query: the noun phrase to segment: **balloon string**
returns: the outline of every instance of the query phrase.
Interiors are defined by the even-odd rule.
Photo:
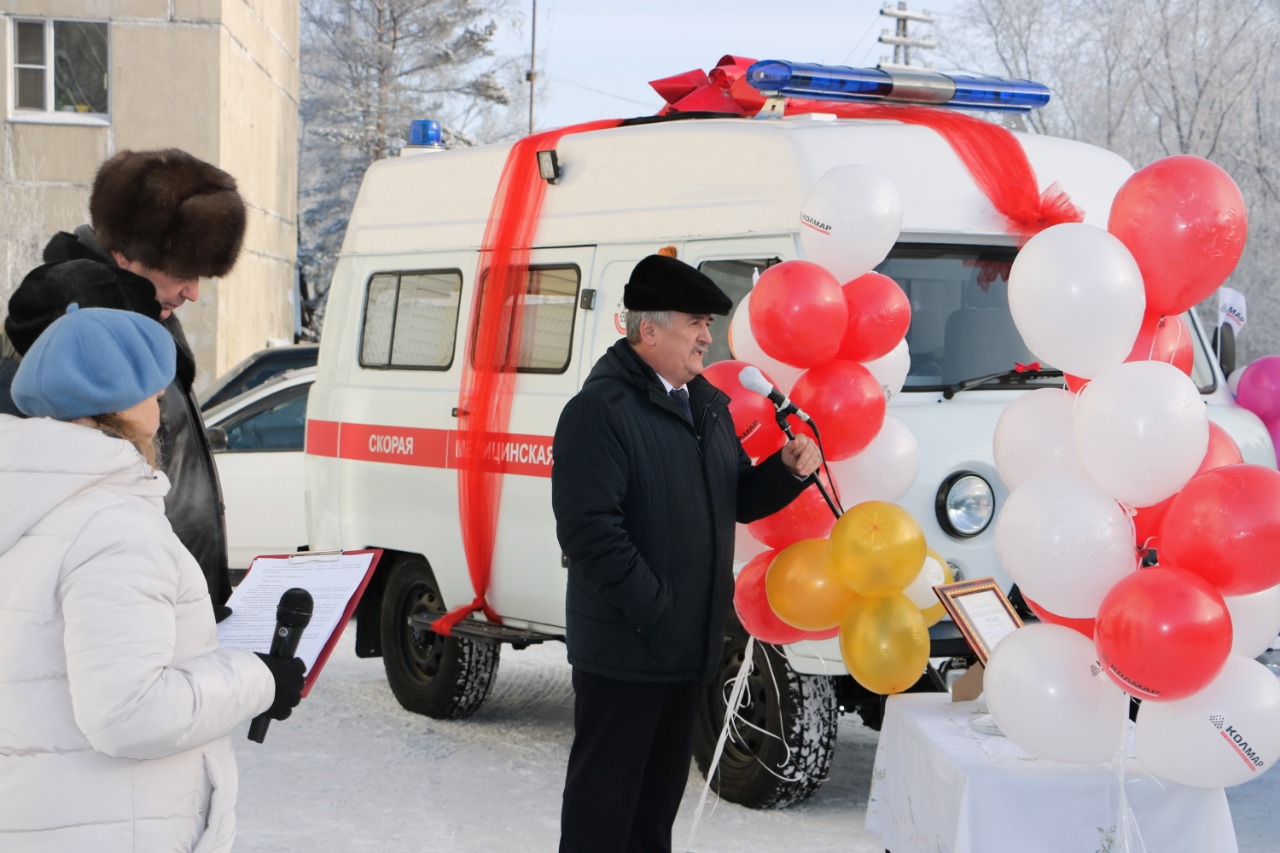
[[[694,840],[702,817],[711,784],[719,765],[730,729],[740,704],[753,663],[755,637],[748,635],[743,661],[735,678],[729,698],[726,705],[725,718],[710,765],[707,770],[705,782],[684,849],[692,853]]]
[[[1118,788],[1117,807],[1119,840],[1120,844],[1117,853],[1148,853],[1135,815],[1129,802],[1126,790],[1127,766],[1126,747],[1122,745],[1113,761],[1117,776]]]

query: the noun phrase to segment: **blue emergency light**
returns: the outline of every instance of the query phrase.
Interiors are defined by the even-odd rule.
[[[961,109],[1025,112],[1042,107],[1050,100],[1050,89],[1034,81],[944,74],[927,70],[902,69],[886,70],[789,62],[778,60],[763,60],[750,65],[746,74],[747,82],[763,94],[825,100],[902,103],[946,106]]]
[[[409,140],[408,145],[413,146],[444,148],[441,126],[438,120],[413,120],[410,124]]]

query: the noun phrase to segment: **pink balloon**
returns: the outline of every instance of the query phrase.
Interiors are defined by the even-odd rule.
[[[785,363],[800,367],[812,367],[825,362],[836,356],[847,325],[848,312],[842,290],[836,278],[823,267],[807,261],[793,260],[774,265],[762,272],[751,294],[749,316],[752,333],[765,353]]]
[[[1237,404],[1253,413],[1269,426],[1273,426],[1280,421],[1280,355],[1270,355],[1258,359],[1244,368],[1239,378],[1236,393]]]

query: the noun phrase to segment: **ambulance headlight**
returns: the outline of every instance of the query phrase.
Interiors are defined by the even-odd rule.
[[[935,503],[936,515],[941,528],[949,535],[960,538],[969,538],[977,535],[987,528],[994,516],[995,502],[992,487],[984,478],[974,472],[965,471],[955,473],[944,481],[938,491]]]

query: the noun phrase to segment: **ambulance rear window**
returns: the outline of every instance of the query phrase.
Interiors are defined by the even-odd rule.
[[[462,277],[458,270],[442,271],[413,271],[377,273],[370,278],[366,296],[360,362],[363,367],[444,370],[450,366],[453,359]]]

